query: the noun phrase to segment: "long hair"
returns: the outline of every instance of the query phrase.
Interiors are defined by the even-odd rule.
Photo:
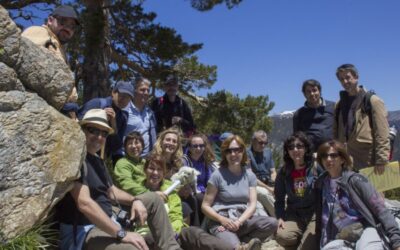
[[[325,154],[332,148],[337,151],[337,152],[344,161],[343,167],[342,165],[343,170],[351,170],[353,164],[352,159],[349,154],[348,155],[345,145],[340,142],[335,140],[331,140],[329,141],[324,143],[319,146],[317,153],[317,161],[319,165],[324,167],[325,168],[322,163],[322,156]]]
[[[241,163],[241,167],[244,168],[245,168],[248,163],[248,157],[246,152],[246,148],[245,144],[243,140],[240,136],[236,135],[232,135],[230,136],[222,142],[221,149],[221,160],[220,167],[228,167],[227,154],[227,150],[229,149],[229,145],[230,145],[232,141],[236,141],[239,145],[239,146],[242,150],[243,153]]]
[[[203,154],[204,162],[205,160],[205,165],[208,166],[214,161],[215,161],[215,155],[213,151],[209,142],[209,141],[205,135],[201,133],[198,133],[191,136],[190,137],[188,141],[188,145],[190,148],[193,139],[196,138],[201,138],[203,141],[205,146]],[[190,151],[189,150],[188,155],[190,155]]]
[[[284,150],[283,154],[284,164],[283,168],[286,173],[290,173],[294,168],[294,163],[292,159],[289,154],[289,148],[288,150],[289,145],[293,144],[296,139],[298,139],[303,145],[304,143],[304,152],[305,150],[304,157],[304,161],[306,165],[306,167],[308,167],[312,166],[312,159],[313,161],[312,155],[311,144],[309,140],[303,132],[299,131],[291,135],[285,140],[284,145]]]
[[[170,161],[166,162],[168,165],[172,164],[171,168],[172,167],[179,168],[182,166],[182,159],[181,161],[183,154],[182,145],[180,132],[176,129],[172,128],[168,128],[170,129],[165,130],[159,134],[159,135],[154,146],[154,148],[152,152],[153,153],[160,155],[164,155],[164,152],[162,147],[162,143],[164,139],[167,134],[175,134],[177,137],[177,148],[173,154],[172,155]]]

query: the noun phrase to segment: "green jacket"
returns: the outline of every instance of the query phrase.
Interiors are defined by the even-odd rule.
[[[125,157],[117,161],[114,169],[115,181],[120,188],[133,195],[138,195],[143,193],[147,191],[143,184],[145,177],[144,171],[143,169],[145,161],[141,160],[136,162],[132,159]]]

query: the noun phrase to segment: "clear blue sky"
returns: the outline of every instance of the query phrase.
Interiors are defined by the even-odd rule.
[[[198,93],[204,95],[209,91],[224,89],[241,96],[266,94],[276,103],[273,113],[296,109],[305,103],[301,90],[301,85],[304,80],[314,78],[321,82],[323,97],[330,100],[336,100],[341,87],[335,76],[336,67],[344,63],[354,63],[359,70],[360,83],[373,90],[384,100],[388,110],[400,110],[400,0],[394,0],[244,0],[238,7],[228,10],[225,5],[221,5],[208,12],[199,12],[191,8],[189,0],[145,0],[144,7],[146,11],[153,11],[157,13],[157,22],[176,29],[186,42],[202,42],[205,46],[198,54],[201,62],[218,66],[218,80],[212,89]]]
[[[186,42],[205,44],[197,54],[202,63],[218,66],[218,80],[211,90],[201,91],[197,94],[204,95],[208,92],[224,89],[243,97],[248,94],[255,95],[267,95],[276,104],[273,113],[296,109],[305,103],[301,90],[301,85],[304,80],[314,78],[321,82],[323,98],[334,101],[338,99],[338,93],[341,87],[335,76],[336,67],[344,63],[354,63],[360,72],[360,83],[373,90],[384,100],[388,110],[400,110],[400,0],[244,0],[239,6],[229,10],[222,4],[207,12],[200,12],[192,8],[188,0],[144,0],[145,11],[155,11],[158,16],[155,22],[176,29]],[[42,24],[43,18],[34,19],[34,24]]]

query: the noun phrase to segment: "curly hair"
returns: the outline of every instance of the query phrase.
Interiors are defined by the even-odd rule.
[[[283,167],[285,172],[290,173],[294,168],[294,163],[292,159],[289,154],[289,148],[288,150],[289,145],[293,144],[296,139],[300,140],[304,145],[305,154],[304,155],[304,161],[306,165],[306,167],[312,166],[312,161],[313,159],[312,154],[311,143],[307,137],[303,132],[299,131],[291,135],[285,140],[284,145],[283,160],[284,158],[284,165]]]
[[[175,134],[177,137],[177,148],[169,160],[165,159],[166,160],[168,165],[175,168],[180,168],[182,165],[182,159],[183,153],[181,137],[179,130],[178,130],[174,128],[169,128],[160,133],[154,145],[154,149],[153,149],[152,153],[160,155],[164,155],[164,151],[162,145],[163,141],[165,138],[167,134]]]
[[[245,168],[248,163],[248,157],[246,151],[246,146],[243,140],[240,136],[236,135],[230,135],[229,137],[222,142],[221,149],[221,160],[220,167],[228,167],[227,155],[227,151],[231,142],[236,141],[239,145],[243,152],[243,154],[241,162],[241,167],[244,168]]]
[[[319,146],[317,153],[317,161],[319,165],[324,167],[322,163],[322,156],[324,155],[332,148],[337,151],[337,152],[344,161],[343,168],[343,170],[351,170],[353,164],[351,156],[348,154],[346,148],[343,143],[340,142],[335,140],[331,140],[329,141],[324,143]]]
[[[189,137],[188,141],[188,145],[190,148],[192,140],[195,138],[201,138],[203,141],[205,146],[203,154],[204,162],[205,160],[205,165],[208,166],[214,161],[215,161],[215,155],[213,150],[212,149],[208,139],[204,134],[200,133],[197,133]],[[189,150],[188,155],[190,155],[190,151]]]

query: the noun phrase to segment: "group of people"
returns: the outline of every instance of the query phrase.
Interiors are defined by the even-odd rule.
[[[138,77],[134,83],[121,81],[114,85],[110,97],[93,99],[79,107],[76,103],[76,91],[72,93],[62,112],[80,123],[86,139],[86,157],[81,168],[81,176],[74,184],[72,189],[57,206],[57,217],[60,223],[60,249],[261,249],[261,242],[273,237],[284,249],[400,249],[400,231],[392,214],[386,209],[382,198],[365,177],[351,170],[374,165],[376,173],[383,174],[389,155],[389,131],[384,104],[375,94],[358,85],[358,72],[354,65],[344,64],[338,68],[336,74],[344,89],[340,94],[340,100],[335,104],[326,102],[321,96],[321,84],[313,79],[303,82],[302,91],[306,99],[305,106],[296,111],[293,120],[293,134],[285,140],[283,148],[283,165],[276,170],[265,130],[255,131],[248,147],[240,136],[228,133],[221,135],[220,155],[216,155],[206,135],[197,132],[188,104],[178,95],[179,80],[172,75],[164,81],[164,96],[157,98],[149,105],[150,80]],[[29,27],[22,35],[54,53],[62,60],[66,60],[64,46],[72,37],[79,22],[78,15],[72,7],[63,5],[56,8],[42,27]],[[164,192],[172,185],[171,178],[183,165],[198,170],[196,185],[184,185],[168,194]],[[112,175],[106,166],[104,158],[112,159]],[[184,146],[182,137],[189,138]]]

